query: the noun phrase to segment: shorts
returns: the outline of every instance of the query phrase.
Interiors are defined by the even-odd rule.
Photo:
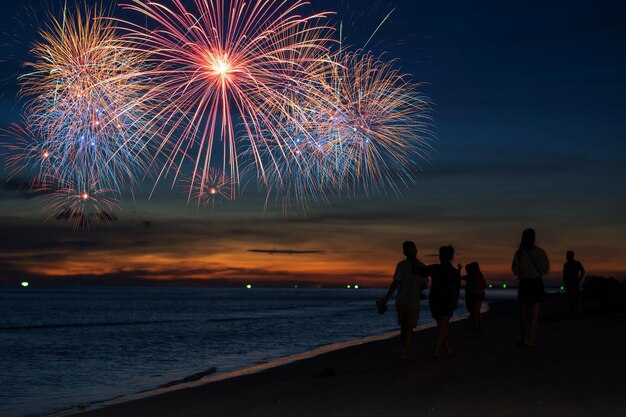
[[[518,301],[523,304],[538,303],[543,301],[545,296],[543,278],[523,278],[519,280],[518,289]]]
[[[454,293],[447,293],[445,292],[436,294],[431,291],[429,298],[429,306],[431,313],[432,317],[435,319],[439,318],[440,316],[451,317],[453,316],[453,312],[456,308],[457,300]]]
[[[570,293],[575,295],[579,293],[580,291],[580,281],[578,280],[565,280],[564,282],[566,290],[568,294]]]
[[[401,326],[407,326],[411,328],[416,328],[419,317],[419,309],[409,309],[397,307],[398,324]]]

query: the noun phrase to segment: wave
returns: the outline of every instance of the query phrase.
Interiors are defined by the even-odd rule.
[[[48,324],[44,324],[21,326],[8,326],[0,327],[0,331],[21,330],[49,329],[62,328],[90,327],[113,326],[131,326],[135,325],[158,324],[181,322],[182,320],[156,320],[151,321],[139,321],[117,322],[107,322],[85,323],[68,323]]]
[[[159,386],[159,388],[167,388],[178,385],[186,383],[193,382],[197,381],[208,375],[213,374],[217,372],[217,367],[212,367],[208,369],[188,376],[184,378],[166,383]]]

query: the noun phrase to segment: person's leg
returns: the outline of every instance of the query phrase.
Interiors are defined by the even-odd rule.
[[[579,312],[580,306],[580,291],[578,285],[580,284],[577,284],[577,288],[576,286],[574,293],[573,306],[573,311],[576,316]]]
[[[481,301],[479,300],[475,300],[473,304],[473,309],[474,323],[474,329],[477,330],[481,330],[482,328],[480,309],[481,307]]]
[[[406,330],[404,324],[401,324],[401,345],[403,348],[404,349],[406,338]]]
[[[419,314],[419,310],[410,310],[405,314],[404,327],[405,337],[404,341],[402,358],[409,361],[412,357],[411,345],[414,329],[416,326]]]
[[[475,317],[474,312],[473,303],[472,299],[468,296],[466,295],[465,301],[466,307],[469,313],[469,318],[470,328],[475,331]]]
[[[433,357],[438,358],[440,357],[439,351],[443,342],[442,327],[441,323],[442,321],[440,316],[436,317],[437,328],[436,341],[435,346],[433,352]]]
[[[520,340],[517,344],[525,345],[527,341],[528,331],[529,318],[530,314],[530,304],[526,303],[519,303],[519,314],[520,336]]]
[[[401,335],[400,333],[401,337],[400,339],[402,348],[404,348],[406,335],[405,336],[404,319],[404,310],[399,308],[397,310],[397,314],[398,324],[400,327]]]
[[[540,303],[535,301],[530,307],[530,314],[529,312],[530,317],[529,332],[529,336],[526,344],[529,346],[535,346],[536,342],[538,327],[539,314],[540,310]]]
[[[448,326],[450,318],[450,317],[443,316],[441,322],[442,326],[443,340],[443,345],[445,350],[448,355],[452,355],[452,351],[450,345],[448,335]]]
[[[412,328],[405,322],[402,326],[402,331],[401,329],[403,346],[402,353],[402,359],[409,360],[411,355],[410,352],[410,346],[412,334]]]
[[[571,284],[566,284],[566,291],[568,299],[570,311],[570,315],[575,313],[575,296]]]

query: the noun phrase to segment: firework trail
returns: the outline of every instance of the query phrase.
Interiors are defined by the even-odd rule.
[[[72,13],[64,9],[61,18],[51,17],[50,24],[39,33],[41,39],[35,43],[31,51],[32,61],[24,64],[30,71],[20,78],[20,94],[27,99],[26,112],[28,129],[35,134],[35,144],[22,155],[27,159],[39,159],[42,151],[46,154],[47,163],[39,165],[40,174],[55,178],[61,183],[77,183],[86,179],[118,193],[126,186],[131,187],[136,184],[136,177],[145,172],[147,154],[142,136],[146,134],[147,120],[150,110],[145,99],[150,84],[143,70],[145,56],[127,48],[117,35],[115,30],[102,19],[102,11],[96,7]]]
[[[39,183],[43,182],[43,178],[49,174],[52,169],[50,163],[51,156],[49,151],[43,148],[41,143],[37,138],[37,134],[30,128],[27,119],[17,123],[12,123],[6,128],[0,129],[0,137],[5,138],[0,143],[0,147],[3,149],[2,156],[4,156],[4,165],[8,172],[8,178],[13,178],[21,173],[25,170],[32,172],[36,175],[30,186],[35,186]]]
[[[265,167],[261,162],[258,147],[265,144],[248,140],[258,134],[262,125],[271,133],[278,133],[276,122],[290,96],[285,92],[308,76],[301,69],[303,57],[318,59],[326,49],[328,28],[321,25],[326,13],[302,17],[299,13],[307,3],[299,0],[288,1],[282,0],[194,0],[188,9],[181,0],[172,0],[165,3],[135,1],[122,7],[140,12],[158,27],[152,30],[126,21],[117,21],[127,32],[126,38],[135,45],[137,50],[149,53],[148,62],[158,68],[150,74],[159,86],[150,91],[149,98],[162,104],[154,119],[162,134],[159,152],[163,152],[166,145],[170,146],[165,163],[159,175],[159,179],[170,171],[174,171],[174,182],[187,156],[193,161],[192,183],[189,190],[189,199],[197,181],[202,194],[211,168],[216,165],[229,172],[232,183],[231,197],[235,196],[235,184],[239,177],[237,132],[239,123],[259,167],[259,176],[265,177]],[[215,144],[222,141],[221,149]]]

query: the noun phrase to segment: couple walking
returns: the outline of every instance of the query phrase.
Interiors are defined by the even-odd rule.
[[[401,337],[403,349],[402,358],[406,360],[411,360],[411,339],[419,318],[421,291],[427,287],[427,279],[431,276],[431,288],[429,294],[429,305],[432,316],[436,320],[438,329],[433,356],[439,359],[441,348],[445,350],[447,354],[451,353],[448,337],[448,323],[457,306],[460,288],[460,270],[451,265],[454,257],[454,248],[450,245],[439,248],[439,263],[427,266],[417,259],[417,248],[414,242],[408,241],[403,243],[403,251],[406,259],[398,263],[392,282],[384,298],[379,301],[379,305],[384,308],[393,294],[397,289],[396,304],[398,316],[398,322],[401,328]]]

